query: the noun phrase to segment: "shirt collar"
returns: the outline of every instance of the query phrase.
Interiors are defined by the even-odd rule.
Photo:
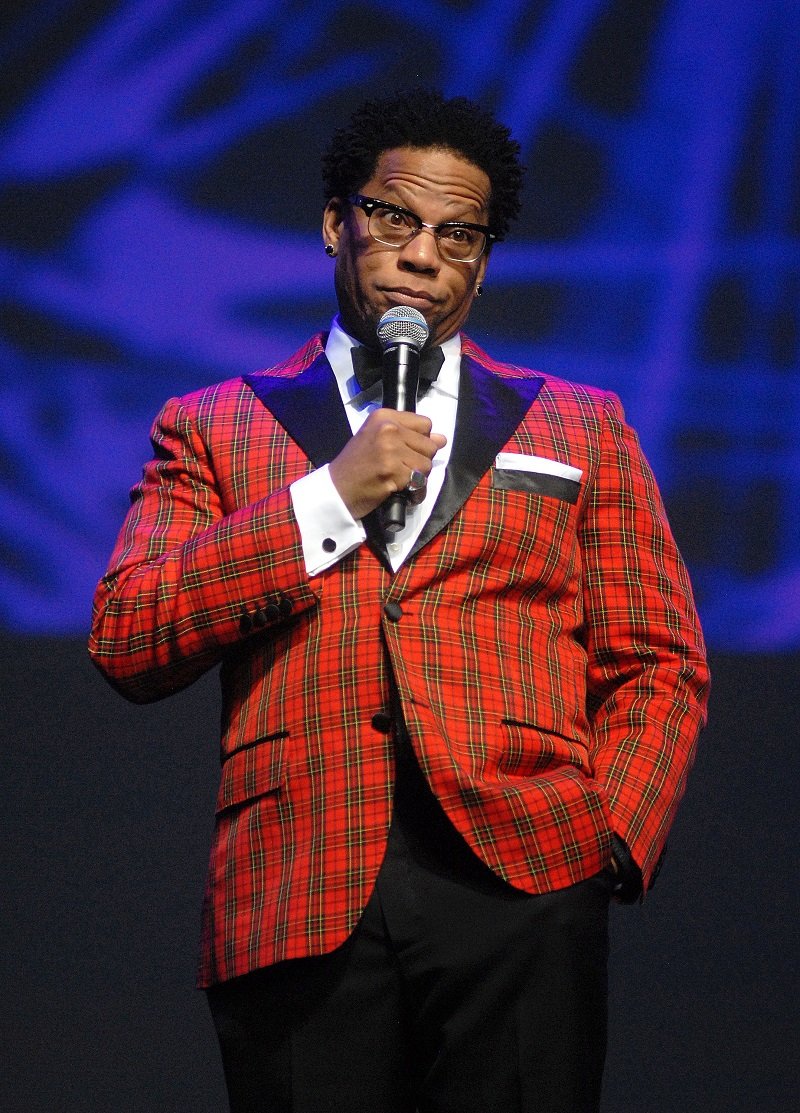
[[[325,348],[325,353],[332,368],[344,403],[349,404],[361,392],[353,371],[350,349],[360,343],[343,329],[337,315],[332,322]],[[429,389],[427,397],[440,394],[457,399],[460,369],[461,337],[458,333],[441,345],[445,360],[438,377]]]

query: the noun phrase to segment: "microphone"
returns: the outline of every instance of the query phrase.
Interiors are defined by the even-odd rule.
[[[419,370],[419,354],[429,335],[429,328],[422,314],[416,309],[406,306],[398,306],[386,311],[380,318],[376,332],[382,351],[383,406],[400,411],[415,412]],[[386,534],[393,535],[405,527],[408,492],[401,490],[385,501],[381,508],[381,520]]]

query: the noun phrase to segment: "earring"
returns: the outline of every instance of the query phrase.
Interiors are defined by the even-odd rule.
[[[329,257],[335,257],[336,253],[336,250],[333,244],[327,243],[324,249],[326,253]]]
[[[483,293],[483,285],[479,282],[475,287],[475,297],[481,297]]]

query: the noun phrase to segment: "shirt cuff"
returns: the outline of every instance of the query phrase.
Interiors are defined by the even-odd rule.
[[[361,545],[367,536],[361,523],[351,516],[334,485],[329,473],[329,469],[326,465],[291,483],[290,490],[294,511],[300,532],[304,559],[307,573],[311,576],[321,573]]]

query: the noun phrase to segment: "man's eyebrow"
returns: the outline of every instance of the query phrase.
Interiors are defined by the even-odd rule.
[[[394,209],[408,214],[419,220],[422,219],[415,211],[397,202],[393,202],[380,198],[369,198],[371,203],[380,205]],[[439,222],[435,227],[440,227],[444,225],[463,224],[474,226],[485,227],[485,224],[469,219],[469,215],[450,219]],[[361,193],[356,196],[366,196]]]

